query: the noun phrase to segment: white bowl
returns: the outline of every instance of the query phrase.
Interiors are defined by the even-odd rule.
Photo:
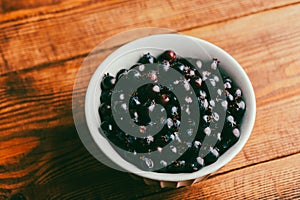
[[[254,91],[250,81],[244,70],[234,58],[220,48],[206,41],[193,37],[177,34],[160,34],[146,37],[133,41],[119,48],[107,57],[96,70],[91,79],[87,90],[85,102],[85,114],[86,120],[90,134],[100,154],[105,155],[110,161],[121,169],[144,179],[145,183],[150,184],[158,184],[162,187],[178,187],[192,184],[201,180],[217,170],[234,158],[241,150],[247,141],[251,133],[254,124],[256,112],[256,104]],[[191,173],[181,173],[177,174],[167,173],[147,172],[143,171],[125,160],[117,153],[104,136],[100,134],[98,129],[101,123],[98,113],[98,108],[100,104],[99,99],[101,92],[100,87],[100,83],[104,74],[108,72],[115,75],[121,68],[128,68],[134,64],[143,54],[149,51],[154,55],[159,55],[163,50],[171,49],[180,55],[186,57],[196,57],[200,55],[206,59],[214,57],[221,61],[221,67],[223,72],[224,70],[243,91],[243,97],[247,106],[240,129],[241,135],[237,143],[229,149],[214,163],[204,167],[198,171]]]

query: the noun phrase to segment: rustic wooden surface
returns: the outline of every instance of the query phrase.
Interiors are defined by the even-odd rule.
[[[227,0],[213,1],[183,1],[175,0],[161,1],[135,0],[131,1],[119,0],[0,0],[0,199],[88,199],[250,199],[300,199],[300,53],[300,2],[291,0],[249,1],[231,1]],[[127,174],[110,169],[96,161],[83,146],[76,132],[72,116],[71,104],[73,86],[76,74],[83,60],[99,42],[117,33],[135,28],[150,26],[169,28],[182,33],[205,39],[223,48],[236,58],[244,68],[253,84],[257,101],[257,117],[253,132],[244,149],[228,164],[208,179],[192,186],[178,189],[163,189],[147,186],[130,178]]]

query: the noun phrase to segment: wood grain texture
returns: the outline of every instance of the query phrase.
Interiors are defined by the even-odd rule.
[[[219,176],[214,177],[190,187],[181,188],[176,190],[176,192],[173,190],[143,198],[141,199],[170,199],[174,200],[189,199],[300,199],[300,176],[296,176],[300,174],[299,162],[300,164],[300,154],[295,155],[269,162],[256,165]]]
[[[300,118],[300,58],[298,52],[300,52],[300,5],[290,1],[271,1],[264,3],[213,1],[206,3],[200,1],[188,4],[173,0],[164,2],[165,8],[158,8],[156,3],[151,4],[147,1],[91,1],[77,0],[60,2],[56,4],[35,4],[23,11],[22,3],[17,7],[1,15],[0,22],[0,180],[0,199],[7,199],[13,194],[20,192],[30,199],[127,199],[144,198],[155,199],[202,198],[222,199],[226,198],[243,199],[274,199],[279,198],[286,199],[299,198],[300,126],[298,122]],[[144,25],[155,25],[181,30],[185,34],[191,35],[211,41],[227,51],[236,58],[248,74],[253,84],[257,101],[257,117],[255,126],[250,139],[241,153],[209,179],[194,186],[177,190],[163,190],[133,181],[127,174],[115,171],[100,164],[85,150],[78,137],[73,123],[71,107],[72,90],[77,71],[84,58],[98,40],[102,40],[117,32]],[[75,94],[83,95],[81,87]],[[123,15],[128,16],[129,21],[124,21]],[[138,12],[139,8],[144,8],[144,13]],[[215,16],[210,19],[204,16]]]
[[[17,10],[34,8],[42,6],[56,4],[60,2],[62,0],[45,0],[41,1],[37,0],[29,0],[25,1],[13,0],[1,0],[1,7],[2,13],[9,12]]]
[[[1,30],[0,35],[1,40],[0,47],[2,50],[2,56],[7,61],[5,66],[1,68],[0,74],[10,71],[19,70],[41,65],[51,62],[73,58],[80,55],[84,57],[99,42],[119,32],[135,28],[149,26],[170,28],[176,30],[187,29],[230,19],[272,8],[288,4],[292,4],[296,1],[268,1],[268,3],[248,1],[230,1],[226,0],[218,1],[195,1],[188,3],[181,1],[172,0],[168,1],[147,1],[143,0],[127,1],[119,1],[109,3],[105,1],[92,4],[84,4],[71,10],[66,9],[62,6],[63,12],[59,12],[59,6],[55,12],[28,19],[25,22],[15,21],[4,23],[0,25]]]

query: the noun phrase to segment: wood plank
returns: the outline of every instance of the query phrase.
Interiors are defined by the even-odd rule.
[[[128,175],[106,168],[100,164],[88,154],[78,140],[74,128],[56,128],[51,131],[46,131],[40,130],[35,133],[35,137],[39,137],[39,141],[48,141],[37,146],[34,151],[29,153],[23,152],[23,155],[17,157],[17,163],[13,163],[9,165],[1,166],[1,169],[8,169],[1,172],[0,181],[0,188],[5,191],[4,194],[9,195],[16,192],[20,192],[29,196],[31,200],[46,195],[58,197],[77,197],[78,199],[99,196],[103,199],[120,199],[125,199],[128,197],[134,197],[142,195],[146,195],[161,191],[160,189],[153,187],[153,188],[132,180]],[[236,159],[230,163],[235,162],[235,166],[242,167],[241,162],[253,163],[263,159],[265,157],[260,151],[255,150],[257,141],[248,143],[254,143],[251,148],[247,147],[245,149],[248,155],[247,160]],[[273,141],[260,141],[262,145],[269,142],[271,146],[283,143],[287,141],[281,139],[277,144],[274,144]],[[122,187],[118,191],[118,193],[114,193],[116,185],[126,185],[126,187]],[[20,136],[20,141],[27,137],[27,132]],[[14,152],[16,149],[14,146],[9,149]],[[63,193],[59,193],[56,191],[63,191]],[[90,196],[86,196],[87,192]],[[274,151],[274,148],[269,151]],[[8,158],[15,156],[11,155]],[[257,137],[258,140],[262,139]],[[260,150],[265,151],[265,149]]]
[[[187,187],[169,191],[140,199],[170,199],[174,200],[189,199],[300,199],[300,176],[296,176],[300,174],[299,163],[300,165],[300,154],[295,155],[277,160],[264,163],[249,167],[209,179],[199,183],[191,187]]]
[[[0,25],[0,49],[2,49],[2,57],[8,62],[4,63],[0,63],[0,73],[29,68],[35,66],[45,65],[46,63],[69,59],[78,56],[84,56],[101,41],[117,33],[135,28],[149,26],[160,27],[164,27],[176,30],[182,30],[228,20],[251,14],[257,12],[296,3],[297,1],[293,0],[275,1],[233,1],[226,0],[218,1],[192,1],[187,4],[183,1],[170,0],[161,2],[140,0],[130,1],[123,1],[119,0],[110,2],[106,1],[101,1],[93,4],[76,1],[76,4],[81,4],[83,5],[69,10],[70,5],[58,4],[54,9],[55,11],[40,16],[41,11],[37,12],[34,11],[33,17],[22,20],[13,21],[14,17],[13,13],[1,17],[8,22]]]
[[[201,37],[202,29],[206,34],[209,28],[211,37],[206,39],[212,41],[225,49],[234,55],[240,62],[247,72],[252,80],[255,89],[258,102],[258,106],[265,101],[264,104],[294,95],[299,94],[299,88],[295,86],[299,84],[297,76],[300,72],[298,67],[299,59],[293,52],[299,52],[299,26],[291,26],[288,24],[295,24],[299,16],[298,12],[299,6],[296,6],[259,14],[255,17],[251,16],[236,20],[230,26],[227,22],[211,26],[208,28],[200,28],[193,31]],[[11,73],[1,77],[1,85],[5,86],[1,91],[3,98],[1,102],[1,123],[0,130],[4,131],[8,134],[15,132],[22,131],[21,124],[28,125],[27,129],[34,129],[35,125],[38,129],[45,126],[48,127],[55,124],[60,124],[56,120],[64,116],[69,116],[65,122],[72,123],[71,117],[71,93],[76,71],[83,59],[79,58],[74,60],[56,64],[48,68],[29,71],[21,74],[17,73]],[[253,27],[254,22],[260,19],[261,24],[273,24],[273,26],[268,27],[268,32],[272,32],[274,40],[267,43],[276,54],[268,54],[264,48],[261,48],[262,44],[250,43],[248,41],[238,40],[237,44],[235,39],[228,39],[220,41],[216,35],[217,31],[213,31],[217,27],[222,27],[223,33],[228,35],[230,32],[242,34],[246,34],[248,31],[243,24],[248,24],[253,31],[244,37],[250,35],[252,41],[259,41],[261,35],[265,34],[265,30],[261,29],[259,25]],[[274,14],[282,14],[285,13],[292,13],[284,16],[274,24],[272,19]],[[257,55],[261,56],[265,59],[261,68],[257,71]],[[282,45],[282,41],[277,38],[285,37],[286,44],[293,44],[292,46],[288,45]],[[45,107],[52,105],[53,112],[49,113]],[[249,47],[244,51],[238,51],[242,45]],[[12,119],[17,120],[17,127],[10,123]],[[250,54],[253,50],[258,52],[250,56],[243,56],[247,53]],[[274,65],[274,62],[280,62],[280,68],[278,71],[279,65]],[[276,55],[278,55],[285,55],[284,59]],[[286,31],[284,32],[280,31],[283,27]],[[194,32],[188,31],[188,35]],[[36,118],[31,118],[31,116],[36,116]],[[17,100],[15,101],[6,101],[8,100]],[[268,98],[264,97],[268,94]],[[265,57],[269,58],[266,61]],[[278,77],[281,77],[278,81]]]
[[[134,197],[139,194],[146,195],[159,190],[155,188],[149,188],[133,181],[125,174],[106,169],[89,155],[81,144],[73,126],[71,110],[71,94],[76,71],[83,59],[80,58],[34,70],[28,70],[21,73],[8,73],[0,78],[0,85],[6,85],[0,91],[2,99],[0,101],[1,156],[6,155],[0,166],[1,175],[0,180],[0,196],[6,196],[19,191],[37,198],[39,194],[50,195],[64,187],[64,194],[54,194],[58,197],[75,197],[80,198],[88,192],[95,196],[116,198]],[[299,119],[300,95],[298,74],[300,61],[294,52],[299,52],[299,25],[291,26],[287,24],[296,22],[299,17],[299,5],[265,12],[223,23],[193,30],[188,33],[193,33],[200,37],[204,32],[210,42],[215,40],[219,45],[234,55],[246,69],[253,83],[258,102],[257,119],[253,134],[242,152],[231,162],[218,172],[222,174],[243,167],[289,155],[299,153]],[[259,41],[260,37],[266,33],[266,29],[260,29],[261,25],[269,24],[267,31],[273,33],[270,41],[266,43],[271,51],[257,71],[257,59],[263,55],[267,55],[265,48],[261,48],[262,43],[250,43],[246,40],[239,39],[236,46],[234,39],[222,40],[217,37],[216,28],[224,30],[223,34],[240,33],[244,39],[247,31],[252,30],[250,37],[251,41]],[[284,13],[291,13],[277,20],[277,23],[273,23],[272,16]],[[114,193],[116,186],[127,185],[128,187],[121,188],[119,193]],[[286,42],[294,45],[282,45],[280,38],[284,37]],[[24,147],[27,143],[28,147],[21,152],[19,146]],[[237,50],[244,46],[248,47],[243,51]],[[201,30],[210,30],[210,34]],[[278,55],[285,55],[284,60]],[[274,62],[281,64],[274,66]],[[11,151],[17,152],[14,156]],[[62,128],[61,124],[66,124]],[[8,148],[9,144],[13,145]]]
[[[0,105],[0,125],[1,139],[6,139],[15,133],[16,134],[23,131],[38,130],[45,128],[51,128],[62,125],[73,125],[74,123],[72,116],[72,95],[74,82],[78,68],[82,62],[82,58],[61,63],[57,63],[46,68],[41,68],[21,73],[19,72],[13,72],[0,77],[1,81],[0,96],[1,94]],[[74,91],[74,94],[76,94],[84,96],[83,85],[81,89]],[[85,78],[93,72],[86,72],[80,75]],[[99,55],[93,56],[98,59]]]
[[[115,198],[116,199],[128,199],[128,197],[134,197],[142,191],[146,193],[158,192],[160,188],[150,187],[138,181],[134,181],[127,173],[116,171],[105,166],[100,163],[90,155],[81,143],[77,134],[74,126],[62,126],[51,129],[45,129],[34,132],[30,131],[21,133],[16,139],[3,141],[3,145],[0,149],[1,160],[5,154],[5,165],[0,164],[0,196],[7,198],[16,193],[21,193],[29,199],[65,199],[69,198],[76,199],[94,199],[96,195],[101,199]],[[26,145],[29,146],[25,148],[31,150],[19,155],[17,150]],[[117,194],[115,191],[115,186],[126,186],[127,187],[120,187]],[[7,155],[8,151],[12,151],[17,153]],[[27,143],[22,143],[22,141],[27,141]],[[10,144],[10,148],[5,147]],[[64,191],[64,193],[57,192]]]
[[[286,82],[291,80],[286,78],[296,79],[300,74],[299,57],[294,53],[300,51],[299,43],[300,35],[296,32],[300,30],[300,24],[296,22],[300,19],[299,11],[300,6],[293,6],[271,11],[272,15],[265,13],[258,15],[249,16],[239,20],[233,20],[229,23],[223,23],[212,25],[189,31],[185,31],[184,33],[210,41],[224,49],[236,58],[236,59],[243,67],[249,76],[256,91],[256,97],[258,106],[267,104],[273,101],[299,94],[299,89],[293,90],[288,85],[279,93],[274,93]],[[264,99],[269,93],[273,94],[273,98],[268,100]],[[280,93],[289,90],[288,96],[281,96]],[[292,19],[292,24],[288,23]],[[286,31],[279,31],[281,30],[288,30]],[[261,74],[258,72],[264,72]],[[279,80],[284,82],[279,82]]]
[[[41,1],[37,0],[22,1],[6,0],[1,0],[1,5],[0,5],[2,12],[0,12],[1,13],[9,12],[17,10],[33,8],[36,8],[42,6],[56,4],[60,2],[62,0],[45,0]]]
[[[134,199],[138,198],[147,199],[178,199],[180,196],[188,199],[194,198],[198,199],[213,197],[219,200],[221,196],[228,198],[230,197],[236,199],[247,198],[256,199],[260,197],[271,198],[273,199],[277,197],[285,199],[289,199],[296,198],[299,194],[299,176],[295,176],[299,173],[300,153],[272,161],[256,164],[256,165],[233,171],[229,173],[211,177],[207,180],[199,183],[191,187],[176,189],[160,189],[157,187],[151,187],[137,181],[132,180],[126,173],[118,172],[105,167],[90,158],[81,146],[71,145],[67,145],[65,150],[65,155],[59,157],[57,154],[52,154],[53,157],[50,162],[46,162],[47,156],[51,157],[48,152],[42,157],[39,166],[32,164],[31,168],[35,168],[34,176],[29,176],[17,179],[14,185],[10,185],[8,181],[4,182],[6,187],[13,186],[4,192],[0,191],[0,195],[8,197],[15,193],[21,193],[29,199],[43,198],[52,199],[80,199],[84,198],[89,199]],[[28,184],[28,179],[32,179],[33,177],[34,181]],[[117,186],[118,192],[115,191]],[[58,151],[55,153],[62,153]]]

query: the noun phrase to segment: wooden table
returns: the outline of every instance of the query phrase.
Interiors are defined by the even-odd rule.
[[[161,1],[135,0],[131,1],[121,0],[29,0],[0,0],[0,199],[161,199],[300,199],[300,25],[300,2],[294,0],[244,1],[240,0],[234,1],[227,0],[211,1],[183,1],[175,0]],[[228,164],[208,179],[192,186],[175,189],[161,189],[157,187],[151,187],[133,180],[126,174],[106,167],[91,156],[81,143],[75,128],[72,115],[72,95],[75,76],[83,60],[98,43],[122,31],[149,26],[169,28],[181,33],[205,39],[219,46],[231,54],[242,65],[252,81],[257,101],[257,117],[253,132],[244,149]]]

